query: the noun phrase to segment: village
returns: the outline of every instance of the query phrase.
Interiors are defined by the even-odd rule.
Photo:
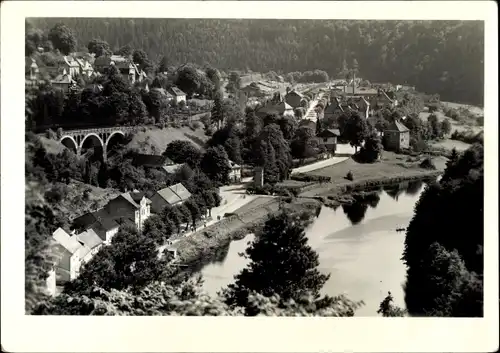
[[[311,53],[304,53],[304,63],[274,60],[271,54],[265,66],[231,65],[211,66],[212,61],[168,54],[94,37],[78,43],[70,28],[60,23],[48,29],[27,28],[25,67],[25,115],[27,262],[40,283],[44,297],[29,308],[38,313],[66,311],[66,298],[91,296],[110,291],[110,295],[143,296],[147,286],[190,286],[190,281],[200,278],[197,288],[220,300],[236,311],[246,306],[244,300],[234,307],[229,294],[240,279],[246,276],[245,259],[249,257],[267,274],[267,261],[250,251],[260,243],[269,248],[266,255],[277,269],[290,262],[301,273],[303,249],[310,258],[306,267],[325,267],[327,274],[319,274],[316,294],[324,284],[325,295],[348,294],[351,299],[366,301],[366,310],[349,303],[343,315],[375,315],[381,301],[405,300],[401,283],[404,273],[401,259],[404,243],[401,232],[409,234],[415,206],[428,186],[437,184],[463,158],[480,162],[484,120],[482,107],[443,101],[437,92],[447,92],[445,85],[434,87],[409,75],[374,72],[367,55],[345,52],[334,58],[335,63],[312,65]],[[279,242],[269,242],[265,237],[276,237]],[[132,305],[130,310],[146,312]],[[285,284],[281,295],[288,296]]]
[[[54,249],[60,259],[49,274],[47,281],[50,295],[58,293],[64,284],[77,278],[81,267],[86,263],[104,246],[109,245],[124,221],[134,225],[140,233],[151,214],[159,214],[166,205],[173,206],[179,205],[189,199],[191,193],[179,182],[150,194],[136,190],[124,193],[110,201],[101,209],[81,215],[72,220],[71,229],[58,229],[53,233]],[[373,117],[378,108],[387,107],[394,108],[399,105],[394,93],[405,90],[414,91],[414,87],[396,85],[388,89],[383,85],[363,85],[362,79],[354,77],[349,81],[340,80],[294,87],[284,84],[281,76],[276,83],[252,82],[240,89],[241,98],[249,105],[267,102],[254,112],[262,119],[271,114],[297,119],[300,126],[312,126],[314,131],[318,120],[330,119],[347,111],[357,111],[364,120]],[[107,73],[109,67],[116,66],[122,76],[132,84],[141,82],[148,76],[132,61],[122,56],[114,55],[95,59],[89,54],[74,53],[70,56],[64,56],[58,66],[44,68],[57,77],[49,82],[67,94],[77,90],[77,82],[72,78],[82,75],[91,78]],[[295,168],[291,174],[300,174],[327,167],[347,160],[354,152],[350,145],[336,143],[341,134],[338,128],[327,128],[316,134],[317,143],[325,152],[317,157],[312,163]],[[220,187],[221,205],[203,215],[200,226],[196,229],[183,223],[183,230],[179,236],[187,237],[192,233],[217,223],[227,214],[231,214],[255,199],[256,195],[232,192],[234,186]],[[409,130],[404,124],[405,117],[401,117],[379,134],[387,139],[387,150],[409,149],[410,135]],[[172,174],[181,167],[166,156],[150,154],[136,154],[134,163],[140,166],[160,170]],[[255,168],[254,177],[242,177],[242,166],[230,160],[230,178],[232,185],[246,185],[253,181],[254,187],[264,187],[263,168]],[[186,103],[186,94],[176,87],[169,90],[158,89],[167,102]],[[37,84],[40,72],[35,60],[27,62],[27,86]],[[176,257],[175,240],[159,249],[160,254],[165,248]],[[281,85],[285,90],[273,90]],[[150,90],[146,82],[144,89]]]

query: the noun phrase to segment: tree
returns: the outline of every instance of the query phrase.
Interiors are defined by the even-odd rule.
[[[262,233],[250,245],[245,252],[245,256],[252,262],[235,277],[235,283],[228,286],[224,291],[226,302],[231,305],[246,306],[248,302],[248,296],[252,291],[265,296],[278,295],[286,300],[290,299],[299,300],[305,295],[310,294],[315,298],[319,297],[319,293],[325,282],[329,279],[329,275],[321,274],[317,269],[319,264],[318,255],[307,243],[307,238],[305,234],[305,222],[310,215],[299,215],[282,212],[277,215],[270,216],[266,222]]]
[[[150,71],[153,65],[152,64],[147,55],[145,51],[141,49],[136,49],[135,51],[134,49],[132,56],[134,63],[136,63],[139,67],[141,69],[145,71]]]
[[[132,47],[128,44],[123,46],[115,53],[118,55],[120,55],[124,57],[129,57],[132,55],[133,51]]]
[[[345,126],[343,133],[345,137],[354,148],[355,146],[355,152],[357,149],[363,142],[365,138],[366,131],[367,129],[366,122],[357,112],[353,112],[348,119]]]
[[[228,156],[226,152],[222,146],[218,146],[214,147],[210,147],[205,153],[200,163],[200,167],[203,172],[214,182],[219,185],[225,185],[229,183],[229,176],[231,169],[229,162]]]
[[[280,127],[281,130],[283,135],[283,138],[288,141],[289,140],[293,137],[298,126],[297,122],[294,117],[286,116],[282,116],[284,117],[279,118],[277,122]]]
[[[422,194],[415,208],[414,215],[407,229],[403,259],[407,267],[407,282],[405,290],[405,299],[409,313],[415,315],[474,316],[482,316],[482,310],[477,302],[482,295],[484,229],[483,212],[484,172],[484,151],[482,146],[478,144],[471,147],[449,163],[440,181],[430,184]],[[440,217],[432,216],[439,213]],[[429,294],[420,296],[424,292]]]
[[[113,288],[121,290],[129,287],[135,290],[142,288],[155,279],[159,279],[165,265],[162,260],[158,258],[158,252],[155,240],[150,237],[139,235],[134,227],[122,226],[112,240],[111,245],[103,248],[87,263],[83,266],[77,279],[69,283],[65,287],[64,292],[68,294],[78,293],[79,294],[88,294],[92,287],[96,285],[108,290]]]
[[[230,160],[238,164],[240,164],[243,162],[241,154],[241,142],[240,138],[236,135],[229,137],[224,144],[224,148],[228,156],[229,160]]]
[[[383,148],[380,136],[378,135],[376,131],[372,130],[367,135],[365,139],[365,143],[360,152],[360,156],[364,162],[372,163],[378,160],[383,150]]]
[[[188,141],[179,140],[175,140],[168,144],[166,149],[164,155],[168,156],[170,159],[176,163],[186,163],[192,167],[196,167],[201,159],[202,155],[199,149],[192,143]]]
[[[249,302],[247,307],[230,308],[220,297],[213,297],[202,291],[202,278],[195,278],[177,285],[172,285],[158,282],[154,282],[139,291],[109,289],[109,291],[95,286],[90,290],[88,296],[78,294],[70,295],[64,293],[54,298],[43,302],[36,307],[35,315],[108,315],[147,316],[159,315],[208,316],[231,316],[244,315],[248,312],[253,315],[278,316],[328,316],[335,317],[352,316],[361,303],[352,301],[343,295],[320,302],[316,302],[314,298],[306,297],[299,301],[284,301],[279,296],[267,297],[254,293],[249,296]]]
[[[303,126],[298,129],[297,130],[293,140],[292,140],[290,145],[291,149],[292,156],[302,160],[315,156],[317,153],[316,149],[317,145],[314,133],[312,129],[308,127]]]
[[[206,75],[208,79],[212,82],[216,91],[219,91],[221,87],[221,77],[220,72],[216,69],[212,67],[208,66],[205,70]]]
[[[184,65],[177,70],[175,85],[187,94],[188,98],[190,98],[197,92],[202,91],[202,83],[203,79],[199,71],[191,64],[186,64],[188,65]]]
[[[168,64],[169,64],[167,56],[163,55],[158,65],[158,71],[159,73],[163,73],[168,72]]]
[[[432,139],[436,139],[441,137],[442,135],[441,126],[437,117],[435,114],[431,114],[428,118],[428,124]]]
[[[224,117],[223,100],[222,92],[218,91],[214,94],[214,104],[211,111],[211,121],[216,124],[218,129],[220,129],[221,128],[224,121],[225,115]]]
[[[228,83],[226,86],[226,90],[228,93],[235,94],[240,89],[241,85],[241,79],[239,73],[232,71],[229,76]]]
[[[268,146],[272,146],[276,161],[276,165],[279,170],[279,180],[283,180],[287,178],[289,173],[292,162],[292,158],[290,152],[290,148],[288,142],[284,139],[283,134],[279,126],[275,124],[271,124],[264,127],[261,131],[259,135],[255,140],[256,151],[268,151],[265,153],[271,153]],[[257,159],[261,161],[256,163],[258,165],[263,165],[265,159],[262,159],[263,156],[261,152]]]
[[[380,304],[380,306],[378,310],[377,309],[377,313],[382,314],[383,317],[401,317],[405,316],[406,312],[406,311],[396,306],[394,306],[393,301],[393,297],[390,291],[388,294]]]
[[[444,119],[441,123],[440,129],[442,134],[444,135],[448,135],[451,131],[451,124],[449,120],[450,119]]]
[[[98,39],[93,39],[89,42],[87,46],[89,53],[94,53],[96,58],[97,57],[111,55],[112,52],[110,47],[108,43],[107,42],[97,38]]]
[[[58,50],[65,55],[67,55],[75,50],[76,46],[76,40],[73,33],[71,29],[65,25],[61,23],[54,26],[50,31],[48,35],[48,39],[53,43],[54,48]]]

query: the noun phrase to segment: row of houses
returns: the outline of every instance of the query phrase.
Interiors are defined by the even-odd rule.
[[[51,295],[55,295],[58,287],[62,286],[67,282],[77,278],[83,264],[87,263],[103,246],[109,245],[121,226],[127,224],[135,227],[140,233],[143,229],[145,221],[153,214],[158,214],[167,206],[175,206],[183,204],[192,196],[181,182],[151,193],[135,191],[123,193],[110,201],[102,208],[96,211],[87,213],[72,220],[70,229],[57,229],[53,234],[53,243],[52,250],[55,256],[56,260],[47,280],[48,291]],[[166,156],[162,156],[142,154],[136,154],[133,163],[144,167],[162,170],[166,173],[174,173],[183,165],[175,163]],[[241,182],[241,166],[230,161],[231,170],[230,177],[231,182],[236,183]]]
[[[143,229],[144,223],[152,214],[159,213],[167,206],[176,206],[182,204],[190,198],[191,194],[182,184],[178,183],[164,188],[148,195],[143,192],[136,191],[123,193],[110,201],[102,208],[96,211],[87,213],[72,220],[70,229],[57,229],[52,236],[53,240],[52,251],[55,256],[56,260],[47,280],[48,291],[51,295],[55,295],[58,287],[62,286],[67,282],[76,279],[79,275],[82,265],[86,263],[104,246],[109,245],[121,226],[128,224],[135,227],[140,233]]]
[[[144,82],[148,76],[131,58],[117,55],[102,56],[95,58],[94,54],[84,53],[72,53],[71,55],[63,56],[52,66],[43,65],[33,57],[26,57],[25,69],[27,84],[29,86],[33,86],[35,82],[39,81],[45,74],[53,78],[50,82],[53,86],[62,89],[65,94],[76,88],[77,83],[75,78],[81,76],[91,78],[108,73],[111,66],[116,67],[124,79],[128,80],[132,84],[139,82]],[[186,94],[176,87],[173,87],[169,90],[158,89],[166,92],[160,92],[168,102],[174,101],[179,104],[182,101],[186,102]],[[150,90],[146,82],[145,89]]]

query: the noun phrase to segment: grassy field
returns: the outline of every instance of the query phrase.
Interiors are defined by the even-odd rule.
[[[354,183],[375,180],[382,180],[392,178],[411,178],[426,175],[434,171],[418,167],[424,157],[412,157],[404,155],[399,155],[391,152],[385,151],[380,161],[372,164],[358,163],[351,158],[343,162],[324,168],[312,171],[304,174],[312,175],[327,176],[331,178],[331,182],[320,185],[316,188],[304,192],[300,196],[311,197],[331,193],[333,189],[340,189],[344,186]],[[437,171],[442,171],[446,168],[446,157],[431,157],[434,163]],[[350,170],[353,173],[354,181],[350,181],[344,178]]]
[[[183,140],[191,142],[196,146],[202,149],[205,147],[199,142],[205,142],[209,139],[204,133],[202,128],[197,129],[194,131],[187,127],[183,127],[181,128],[167,128],[163,129],[155,128],[148,128],[144,131],[140,131],[136,134],[134,136],[132,140],[128,145],[129,148],[136,148],[142,150],[147,153],[154,153],[159,154],[165,151],[168,144],[175,140]]]

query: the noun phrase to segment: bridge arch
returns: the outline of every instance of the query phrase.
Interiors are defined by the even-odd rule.
[[[94,141],[93,142],[92,147],[95,150],[96,147],[100,148],[100,151],[103,159],[107,158],[106,157],[105,148],[105,144],[103,140],[98,134],[91,132],[85,135],[81,140],[79,148],[82,153],[84,152],[84,148],[86,143],[89,139]],[[99,143],[94,143],[97,141]]]
[[[62,138],[58,141],[62,144],[67,148],[71,150],[76,154],[78,154],[79,149],[79,145],[73,137],[69,135],[65,135],[61,137]]]

